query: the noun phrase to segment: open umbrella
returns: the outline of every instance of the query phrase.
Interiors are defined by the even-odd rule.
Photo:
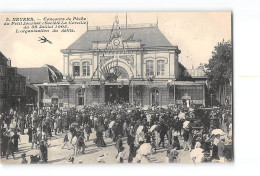
[[[142,131],[144,127],[145,126],[139,126],[136,131],[136,134],[140,134]]]
[[[224,135],[226,133],[224,132],[220,129],[215,129],[211,132],[212,136],[214,134],[215,135],[219,135],[217,134],[221,135]]]
[[[109,124],[109,128],[111,129],[115,123],[115,121],[111,121]]]
[[[147,155],[152,154],[152,147],[150,143],[143,143],[138,150],[138,153],[141,155]]]
[[[183,128],[187,128],[189,126],[190,122],[191,121],[185,121],[183,124]]]
[[[153,125],[150,129],[151,132],[156,129],[158,125]]]

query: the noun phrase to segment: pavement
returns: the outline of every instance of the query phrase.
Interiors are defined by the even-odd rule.
[[[81,159],[83,164],[94,164],[98,163],[97,158],[102,154],[106,154],[106,157],[104,159],[106,164],[114,164],[118,162],[116,160],[117,150],[115,147],[115,143],[109,138],[104,138],[104,139],[108,147],[96,147],[93,141],[96,137],[95,133],[91,133],[90,140],[86,143],[87,147],[84,154],[79,154],[78,156],[74,156],[75,160],[74,161],[75,164],[78,164]],[[73,149],[70,150],[65,147],[64,149],[61,149],[63,145],[63,140],[64,134],[60,133],[53,136],[48,142],[50,145],[48,149],[48,164],[71,164],[68,161],[69,157],[73,155]],[[21,154],[25,152],[27,156],[26,158],[30,163],[30,155],[40,154],[38,149],[31,149],[31,143],[28,143],[28,135],[20,135],[21,141],[19,144],[19,151],[15,153],[15,160],[10,155],[9,159],[1,158],[1,164],[21,164]],[[150,155],[150,163],[165,163],[166,152],[166,148],[161,148],[155,152],[157,153]],[[182,148],[179,152],[180,163],[192,163],[190,156],[189,151],[184,151]],[[125,149],[124,163],[128,163],[127,159],[129,155],[129,147],[126,142],[126,138],[123,138],[123,146]],[[183,141],[180,139],[181,146]],[[70,147],[72,147],[70,143]]]

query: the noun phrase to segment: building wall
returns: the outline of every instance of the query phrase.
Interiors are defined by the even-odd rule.
[[[7,61],[2,57],[0,57],[0,113],[3,112],[6,107],[6,100],[7,96],[5,95],[7,95],[6,84],[7,79],[5,78],[7,78],[6,73],[7,75]]]
[[[13,67],[10,66],[12,65],[8,65],[7,60],[1,57],[0,65],[1,69],[0,78],[0,112],[8,111],[11,107],[12,108],[16,110],[22,110],[25,108],[26,100],[25,95],[26,97],[25,90],[26,78],[19,74],[17,74],[17,68]]]
[[[124,68],[132,72],[128,74],[130,78],[133,73],[134,78],[139,78],[141,79],[146,78],[146,61],[151,60],[154,62],[154,74],[156,79],[160,79],[163,78],[167,79],[171,79],[178,76],[178,52],[174,50],[169,51],[165,51],[160,51],[133,51],[126,54],[121,52],[107,53],[98,52],[94,53],[74,53],[64,54],[64,60],[63,58],[64,63],[63,72],[64,76],[69,74],[72,75],[73,71],[73,63],[78,62],[80,67],[80,76],[76,76],[76,79],[81,79],[85,78],[87,79],[91,78],[97,67],[99,67],[111,61],[119,59],[123,60],[128,63]],[[165,62],[164,69],[164,75],[160,76],[157,76],[157,61],[162,60]],[[82,71],[82,64],[87,60],[90,64],[90,76],[83,76]],[[100,78],[101,76],[98,71],[93,78]],[[103,59],[101,58],[105,58],[106,62],[101,64],[98,62]],[[129,59],[124,60],[125,57],[133,59],[130,63]]]

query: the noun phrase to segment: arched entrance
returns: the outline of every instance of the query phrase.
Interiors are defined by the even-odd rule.
[[[152,88],[150,91],[150,104],[153,106],[158,106],[160,102],[160,97],[159,90],[156,88]]]
[[[104,72],[111,73],[120,73],[118,77],[115,79],[110,79],[114,81],[110,83],[108,79],[107,82],[105,86],[105,102],[115,102],[120,103],[129,102],[129,80],[132,76],[133,78],[133,74],[131,66],[127,64],[124,60],[120,59],[117,59],[113,61],[108,61],[101,69],[101,73],[102,71],[102,69],[110,69],[107,71],[103,71],[103,74]],[[102,76],[105,77],[104,75]]]
[[[122,81],[130,78],[127,71],[122,67],[118,66],[118,68],[115,68],[121,73],[119,77],[118,78],[116,85],[106,85],[105,88],[105,101],[108,102],[115,102],[120,103],[129,102],[129,86],[127,81]],[[112,73],[114,68],[112,68],[111,67]]]

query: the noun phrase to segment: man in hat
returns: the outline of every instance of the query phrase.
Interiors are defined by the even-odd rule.
[[[121,137],[122,137],[119,133],[117,141],[115,146],[118,151],[119,154],[121,148],[123,147],[123,143]]]
[[[119,150],[119,152],[116,156],[117,163],[123,163],[123,159],[125,155],[124,148],[125,147],[121,147]]]
[[[41,140],[40,145],[40,157],[43,162],[47,162],[48,158],[48,150],[44,140]]]
[[[225,146],[224,145],[225,139],[224,138],[222,139],[218,142],[217,148],[218,146],[218,152],[219,162],[223,163],[224,161],[225,163],[224,150]]]
[[[69,150],[71,149],[68,144],[69,142],[68,133],[66,129],[65,133],[64,140],[63,139],[64,144],[62,148],[63,150],[66,145]]]
[[[15,159],[14,154],[14,149],[15,151],[14,144],[14,139],[10,137],[8,141],[7,151],[6,158],[7,160],[10,154],[14,157],[12,158]]]
[[[18,139],[21,143],[20,135],[18,135],[17,131],[15,131],[13,136],[12,137],[14,140],[14,151],[17,152],[18,150]]]
[[[189,137],[190,135],[188,129],[184,129],[183,137],[184,141],[184,148],[183,146],[184,150],[184,151],[191,150],[190,142],[189,141]]]
[[[8,132],[7,128],[2,128],[1,131],[1,156],[5,156],[7,151],[8,145],[9,136],[10,132]]]

